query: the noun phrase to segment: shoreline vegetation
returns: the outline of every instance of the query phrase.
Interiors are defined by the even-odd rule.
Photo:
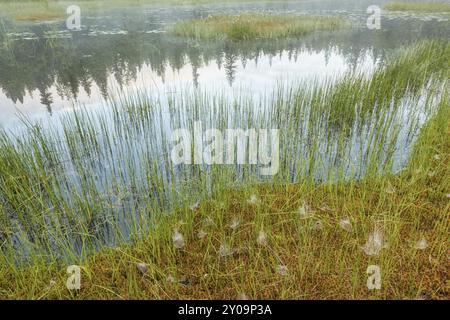
[[[450,4],[441,2],[390,2],[385,4],[383,8],[389,11],[401,11],[431,13],[450,13]]]
[[[0,237],[4,254],[0,256],[0,298],[11,299],[349,299],[448,299],[447,287],[450,208],[450,113],[448,85],[450,45],[446,42],[428,41],[400,51],[400,55],[375,71],[370,79],[351,74],[330,87],[299,88],[292,101],[283,95],[276,101],[273,116],[289,135],[298,131],[297,117],[306,105],[311,112],[309,126],[313,129],[319,122],[346,132],[356,120],[371,119],[379,129],[369,138],[374,141],[367,162],[377,164],[360,179],[340,179],[336,181],[317,183],[310,167],[310,176],[295,184],[287,180],[260,184],[250,183],[233,188],[233,179],[221,172],[215,182],[218,189],[201,201],[189,198],[189,205],[175,206],[169,213],[156,211],[163,198],[153,201],[148,190],[143,194],[131,188],[132,210],[141,202],[148,202],[151,211],[137,211],[133,227],[142,226],[145,215],[151,218],[149,229],[132,234],[130,241],[102,246],[97,254],[88,250],[90,241],[98,248],[94,222],[110,224],[120,230],[111,216],[98,216],[104,205],[94,183],[94,172],[89,171],[82,159],[113,147],[103,146],[113,139],[115,145],[131,146],[133,132],[145,132],[146,124],[154,119],[153,105],[145,99],[115,103],[127,109],[125,113],[114,111],[114,118],[120,134],[111,136],[110,130],[95,131],[92,116],[76,115],[63,121],[64,137],[45,135],[42,129],[33,126],[29,139],[0,136]],[[395,175],[389,165],[379,167],[385,145],[396,144],[388,129],[405,96],[411,97],[411,105],[417,105],[418,99],[426,102],[419,112],[429,113],[430,118],[419,134],[407,166]],[[71,183],[61,170],[66,161],[72,162],[80,191],[71,193],[70,201],[64,199],[62,189]],[[68,263],[81,265],[81,290],[69,291],[66,286]],[[367,269],[369,265],[379,265],[382,275],[381,290],[367,290]],[[27,248],[26,264],[17,263],[18,253],[13,241],[14,226],[19,223],[25,237],[17,241]],[[158,183],[159,173],[146,172],[150,190],[166,193]],[[113,169],[122,172],[136,160],[126,151],[119,160],[125,166]],[[70,235],[79,237],[81,257],[71,253],[73,241]],[[184,103],[192,105],[192,113],[201,114],[201,101],[187,99]],[[61,158],[61,150],[70,150],[70,160]],[[206,178],[199,172],[198,182]],[[55,247],[67,251],[57,253]]]
[[[346,20],[340,17],[304,16],[277,15],[253,13],[245,13],[238,15],[220,15],[210,16],[206,18],[187,21],[182,21],[169,28],[169,32],[174,35],[179,36],[202,39],[226,39],[233,40],[270,39],[305,36],[315,31],[335,31],[347,25]]]
[[[80,6],[81,10],[106,10],[130,6],[156,5],[159,6],[182,5],[195,5],[209,3],[220,3],[224,0],[77,0],[75,4],[69,0],[11,0],[0,0],[0,17],[3,15],[14,20],[24,22],[41,22],[57,20],[67,17],[66,8],[70,5],[76,4]],[[229,0],[229,2],[237,2],[240,0]],[[246,0],[249,1],[259,1],[257,0]],[[271,0],[276,2],[278,0]]]

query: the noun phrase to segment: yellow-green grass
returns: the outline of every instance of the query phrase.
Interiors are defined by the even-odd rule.
[[[17,268],[0,263],[0,297],[8,299],[176,299],[180,298],[217,299],[239,298],[245,296],[251,299],[387,299],[448,299],[448,251],[450,172],[450,109],[447,98],[443,98],[438,113],[424,129],[418,141],[409,166],[399,174],[372,180],[339,184],[327,184],[316,186],[307,183],[234,190],[201,204],[198,210],[183,210],[160,221],[151,234],[131,245],[105,250],[80,263],[82,270],[81,290],[76,291],[66,290],[66,265],[37,263],[31,267]],[[367,256],[361,248],[376,225],[380,227],[387,243],[378,256]],[[369,265],[380,265],[382,276],[382,290],[368,290],[366,271]],[[187,245],[181,251],[174,248],[172,242],[173,230],[178,225]],[[229,257],[220,257],[220,247],[225,243],[236,251]],[[429,242],[425,250],[414,249],[414,244],[423,237]],[[339,226],[339,220],[349,218],[353,229],[347,231]],[[312,216],[300,218],[298,208],[305,204]],[[259,245],[257,239],[260,231],[267,233],[267,245]],[[145,263],[149,270],[143,275],[137,268],[136,263]],[[247,202],[252,193],[261,201],[252,205]],[[287,275],[280,274],[277,270],[280,265],[287,267]],[[233,230],[230,225],[235,218],[241,223]],[[316,221],[321,221],[323,228],[315,229]],[[197,237],[200,231],[207,233],[202,240]]]
[[[450,109],[447,82],[436,86],[442,94],[433,116],[422,130],[406,169],[394,175],[389,170],[366,175],[360,180],[342,180],[318,184],[309,178],[293,185],[284,181],[255,185],[249,183],[233,189],[233,178],[226,178],[224,185],[199,203],[198,208],[178,207],[169,214],[158,215],[151,229],[143,235],[135,234],[130,244],[109,248],[83,258],[71,257],[69,261],[82,267],[81,290],[69,292],[66,287],[66,268],[69,263],[44,255],[45,250],[30,255],[28,262],[20,264],[10,257],[17,255],[17,250],[7,247],[13,230],[8,226],[15,221],[7,213],[16,211],[24,227],[34,229],[33,236],[47,238],[48,233],[58,231],[42,223],[43,209],[47,209],[47,196],[54,203],[65,207],[58,219],[73,219],[74,232],[85,235],[84,242],[96,236],[84,220],[101,213],[102,205],[83,197],[81,209],[70,211],[70,203],[61,203],[56,181],[46,170],[47,166],[61,161],[52,141],[38,135],[29,142],[19,142],[28,153],[22,154],[10,144],[2,144],[1,156],[3,200],[0,204],[0,235],[6,239],[2,247],[8,254],[0,255],[0,297],[10,299],[24,298],[35,299],[63,298],[92,299],[234,298],[245,294],[248,298],[303,299],[418,298],[448,299],[448,258],[450,211]],[[441,70],[447,71],[447,62],[441,58],[448,50],[448,43],[426,42],[407,50],[396,60],[374,75],[371,83],[344,91],[345,84],[355,84],[350,79],[340,84],[330,100],[323,101],[323,105],[334,109],[340,106],[343,114],[353,110],[351,101],[355,99],[373,112],[380,113],[399,95],[421,95],[420,87]],[[98,132],[78,119],[77,126],[87,129],[81,139],[71,135],[69,125],[66,130],[69,147],[76,162],[80,157],[76,148],[88,154],[99,147]],[[141,99],[129,112],[132,122],[126,122],[127,115],[117,114],[117,122],[123,123],[124,132],[130,133],[151,115],[140,105],[146,101]],[[362,249],[374,229],[383,235],[383,246],[378,254],[369,256]],[[379,265],[382,278],[380,290],[368,290],[366,269],[371,265]],[[184,237],[185,246],[177,250],[172,239],[176,227]],[[82,194],[96,196],[97,190],[89,184],[84,184]],[[307,104],[314,112],[323,113],[314,102],[306,100],[296,106]],[[90,177],[95,173],[79,165],[80,176]],[[288,119],[281,121],[288,129],[296,116],[288,112]],[[63,224],[59,240],[64,245],[64,235],[70,231]],[[267,235],[267,244],[257,241],[261,230]],[[137,268],[137,263],[145,263],[148,270],[144,275]],[[298,99],[308,95],[308,91],[299,91]],[[283,114],[287,111],[280,102],[277,106]],[[224,257],[219,253],[228,253],[227,246],[234,254]],[[34,150],[45,150],[45,158]],[[148,191],[140,201],[151,198]],[[114,143],[123,143],[120,137],[115,137]],[[374,141],[384,134],[376,132]],[[343,229],[339,223],[348,218]],[[72,194],[71,201],[76,201],[77,194]],[[156,174],[150,181],[159,180]],[[157,207],[151,207],[150,216]],[[384,103],[382,97],[389,97]]]
[[[340,17],[304,16],[282,15],[276,15],[257,13],[245,13],[238,15],[218,15],[210,16],[206,18],[180,22],[169,28],[169,30],[173,35],[205,39],[221,39],[225,38],[233,40],[244,40],[261,38],[268,39],[305,36],[317,30],[328,31],[334,31],[346,25],[346,21]]]
[[[3,16],[19,21],[29,21],[33,22],[42,21],[46,21],[58,19],[64,17],[66,14],[66,7],[59,4],[53,3],[49,3],[42,1],[26,1],[24,2],[0,2],[0,17]]]
[[[432,12],[436,13],[441,12],[450,12],[450,4],[441,2],[392,2],[385,4],[384,9],[391,11],[405,11],[426,12]]]

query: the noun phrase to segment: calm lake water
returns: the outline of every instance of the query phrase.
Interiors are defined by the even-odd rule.
[[[69,110],[80,104],[94,110],[108,94],[119,90],[144,89],[160,94],[171,92],[184,88],[195,88],[224,92],[229,96],[243,90],[256,95],[272,90],[278,82],[315,78],[336,77],[351,69],[369,70],[382,61],[394,49],[422,38],[449,36],[449,14],[438,14],[382,13],[382,30],[374,31],[366,27],[367,7],[374,4],[381,6],[387,1],[373,0],[353,0],[325,1],[307,1],[212,4],[193,6],[170,6],[160,7],[148,6],[114,9],[103,11],[82,12],[82,30],[77,32],[66,30],[65,21],[41,23],[16,23],[2,18],[0,25],[0,114],[0,127],[11,129],[20,126],[17,113],[23,113],[32,119],[43,119],[51,121],[62,110]],[[199,41],[170,36],[165,31],[168,26],[180,20],[205,17],[211,14],[224,13],[237,13],[244,11],[257,11],[277,13],[327,15],[341,15],[352,21],[352,27],[331,34],[319,32],[304,38],[273,41],[252,41],[243,43],[224,41]]]

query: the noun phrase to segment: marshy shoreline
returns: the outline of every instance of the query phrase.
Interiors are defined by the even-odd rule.
[[[409,12],[436,13],[441,13],[450,12],[450,4],[442,2],[399,2],[393,1],[388,3],[384,5],[383,9],[390,11],[404,11]]]
[[[311,84],[276,94],[265,123],[247,100],[231,104],[239,114],[248,116],[236,119],[235,126],[277,125],[285,129],[287,140],[302,140],[298,128],[306,123],[310,129],[304,146],[307,157],[300,159],[292,158],[292,149],[281,150],[282,159],[286,159],[274,181],[261,183],[254,167],[244,168],[238,178],[234,168],[189,169],[185,172],[165,162],[169,171],[161,170],[161,162],[149,157],[152,143],[157,145],[152,134],[155,116],[160,112],[144,94],[112,100],[112,115],[81,111],[62,119],[63,137],[35,125],[30,126],[28,135],[12,137],[2,131],[0,138],[0,191],[2,195],[0,232],[3,254],[0,258],[0,297],[7,299],[217,299],[241,298],[266,299],[449,299],[446,287],[450,180],[450,140],[450,113],[448,85],[450,45],[443,40],[423,42],[402,50],[384,66],[378,67],[370,77],[352,73],[335,83]],[[194,114],[205,114],[224,127],[228,122],[225,110],[231,110],[229,105],[216,97],[206,96],[202,99],[194,96],[171,106],[174,124],[192,123]],[[392,172],[395,150],[404,111],[413,119],[410,125],[413,145],[407,165],[398,172]],[[357,155],[365,167],[359,175],[348,169],[353,131],[358,136],[367,135],[368,142]],[[329,171],[322,172],[320,139],[325,136],[334,136],[328,150],[338,150]],[[71,264],[80,265],[82,272],[81,290],[66,290],[66,267]],[[368,265],[380,265],[384,285],[380,290],[366,290],[367,269]],[[178,175],[183,183],[178,189],[164,180]],[[292,163],[298,164],[297,181],[292,181]],[[423,128],[416,124],[422,113],[428,118]],[[189,118],[183,118],[183,108],[188,110]],[[109,194],[102,186],[114,186]],[[115,127],[106,129],[106,123],[114,123]],[[208,188],[212,179],[215,183],[213,190]],[[375,236],[383,243],[372,243]],[[130,220],[119,220],[126,214]]]
[[[20,22],[45,22],[63,19],[67,17],[66,8],[72,4],[69,0],[26,0],[22,1],[10,0],[0,0],[0,7],[2,14]],[[110,1],[104,0],[78,0],[76,4],[84,11],[98,11],[125,8],[132,6],[157,6],[161,7],[168,6],[186,6],[208,4],[221,4],[224,0],[114,0]],[[388,1],[383,7],[384,10],[389,11],[427,13],[446,13],[450,12],[450,4],[441,1],[433,2],[426,1],[420,2],[394,1]],[[285,0],[269,0],[267,3],[290,2]],[[238,3],[240,0],[232,0],[227,3]],[[249,4],[258,0],[246,0]]]
[[[0,0],[0,299],[14,300],[169,299],[292,299],[449,300],[450,169],[450,73],[449,4],[441,2],[370,0],[259,1],[189,0],[61,0]],[[72,13],[73,22],[66,21],[68,5],[78,5]]]

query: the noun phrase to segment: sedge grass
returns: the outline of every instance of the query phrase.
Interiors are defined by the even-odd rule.
[[[65,289],[66,265],[56,262],[48,264],[38,261],[31,266],[19,268],[4,263],[0,269],[1,297],[11,299],[21,298],[38,299],[222,299],[237,298],[243,294],[252,299],[365,299],[448,299],[447,293],[442,285],[447,273],[448,223],[449,201],[445,194],[449,189],[449,142],[445,137],[450,133],[448,100],[442,100],[439,111],[422,132],[409,165],[400,175],[386,175],[380,179],[316,186],[306,183],[273,186],[249,187],[216,195],[201,204],[195,213],[188,209],[161,218],[152,230],[152,234],[129,245],[104,250],[79,263],[82,267],[82,289],[74,293]],[[360,248],[377,223],[383,225],[383,233],[389,244],[379,256],[367,257]],[[367,265],[380,265],[382,272],[382,290],[369,291],[366,286]],[[181,250],[174,249],[171,240],[173,228],[182,219],[184,223],[180,231],[185,236],[186,246]],[[231,256],[220,257],[219,250],[224,241],[237,251]],[[309,219],[299,219],[298,208],[306,202],[312,214]],[[428,239],[429,247],[423,251],[414,249],[414,243],[422,238]],[[258,245],[257,236],[262,228],[268,234],[266,246]],[[337,225],[342,218],[351,221],[352,231],[344,230]],[[241,223],[235,231],[228,226],[235,216],[241,218]],[[256,206],[247,203],[248,197],[255,192],[260,200]],[[289,267],[286,276],[276,272],[279,264]],[[136,263],[144,263],[148,270],[144,275],[136,268]],[[313,226],[316,219],[322,221],[322,229],[316,230]],[[199,240],[197,232],[205,229],[206,236]]]

